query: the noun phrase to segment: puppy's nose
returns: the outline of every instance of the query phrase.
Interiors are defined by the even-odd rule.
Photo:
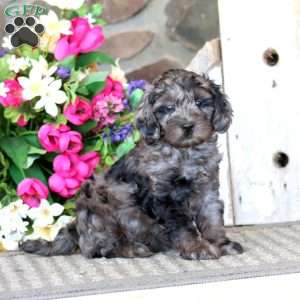
[[[194,127],[194,124],[192,123],[186,123],[182,125],[182,128],[186,131],[192,131]]]

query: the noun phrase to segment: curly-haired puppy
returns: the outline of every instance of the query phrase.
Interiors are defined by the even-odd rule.
[[[221,158],[217,148],[217,134],[226,132],[231,123],[232,111],[230,104],[217,86],[207,78],[185,70],[170,70],[154,81],[153,85],[146,93],[138,111],[136,123],[142,135],[142,139],[134,150],[114,165],[106,174],[97,176],[85,185],[77,202],[77,221],[61,231],[53,243],[41,240],[24,242],[21,247],[24,251],[44,255],[67,255],[79,250],[85,257],[145,257],[157,252],[173,249],[179,252],[181,256],[187,259],[211,259],[230,254],[237,254],[243,251],[241,245],[228,239],[225,234],[223,219],[223,204],[219,198],[219,165]]]

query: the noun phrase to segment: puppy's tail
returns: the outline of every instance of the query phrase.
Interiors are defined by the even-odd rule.
[[[66,255],[73,254],[78,248],[78,234],[76,228],[76,224],[77,223],[73,222],[66,227],[60,230],[57,236],[53,242],[49,242],[41,239],[37,240],[29,240],[24,242],[20,244],[20,250],[23,250],[25,252],[45,256]]]

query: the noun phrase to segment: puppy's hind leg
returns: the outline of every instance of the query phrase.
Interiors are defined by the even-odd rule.
[[[78,248],[78,236],[75,223],[71,223],[65,228],[61,229],[57,236],[53,242],[49,242],[45,240],[27,240],[20,244],[20,250],[23,250],[25,252],[44,256],[67,255],[75,253]]]

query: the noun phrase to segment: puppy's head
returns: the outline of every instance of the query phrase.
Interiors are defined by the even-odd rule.
[[[169,144],[178,148],[195,146],[206,141],[216,132],[222,133],[226,132],[231,123],[232,115],[232,109],[224,94],[221,93],[220,88],[207,78],[185,70],[170,70],[161,75],[146,92],[137,114],[136,123],[147,143],[151,144],[156,142],[160,139]]]

